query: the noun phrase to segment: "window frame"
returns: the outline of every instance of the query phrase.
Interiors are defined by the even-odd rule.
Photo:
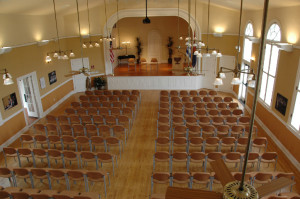
[[[248,37],[250,37],[254,36],[254,27],[252,22],[250,21],[249,20],[244,30],[243,50],[242,55],[242,61],[241,66],[242,68],[242,64],[243,65],[249,69],[251,69],[251,57],[249,61],[245,59],[244,58],[245,45],[245,41],[247,38],[250,42],[251,41],[251,54],[252,56],[253,47],[253,43]],[[240,85],[238,95],[239,102],[240,101],[244,104],[246,104],[247,94],[248,88],[247,83],[245,84]],[[247,33],[248,27],[250,24],[252,29],[252,34],[245,34]],[[242,93],[243,91],[241,90],[244,85],[245,87],[245,98],[242,98]],[[242,76],[242,75],[246,75],[246,79],[248,78],[248,74],[241,74],[240,72],[240,80]]]
[[[259,94],[258,99],[266,108],[270,108],[271,107],[273,103],[273,99],[275,87],[277,79],[278,65],[278,63],[280,59],[280,49],[278,50],[278,54],[276,66],[276,71],[274,76],[270,74],[271,55],[273,48],[274,45],[275,47],[275,43],[281,43],[282,33],[280,24],[276,21],[272,21],[269,26],[268,30],[266,33],[266,37],[267,37],[268,34],[271,27],[275,24],[279,27],[280,32],[281,36],[280,37],[280,41],[269,40],[266,38],[266,42],[265,42],[264,46],[265,50],[268,43],[271,47],[270,53],[268,70],[267,77],[266,89],[265,90],[264,99],[263,99],[260,97],[262,84],[262,81],[260,81],[259,90]],[[274,82],[272,92],[270,105],[266,103],[265,99],[266,101],[267,88],[269,76],[271,76],[274,78]],[[260,78],[262,79],[264,73],[264,64],[261,69],[261,76]],[[265,61],[265,55],[266,51],[264,51],[264,57],[263,61]]]
[[[300,134],[300,128],[299,130],[295,128],[292,124],[292,118],[294,111],[296,100],[296,98],[298,93],[298,91],[300,96],[300,92],[297,90],[296,89],[298,86],[300,82],[300,59],[299,57],[299,61],[297,73],[293,89],[294,89],[294,90],[291,102],[290,111],[289,110],[288,124],[290,128],[299,134]]]

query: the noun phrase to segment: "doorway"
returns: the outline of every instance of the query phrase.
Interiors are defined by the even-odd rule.
[[[148,57],[147,61],[148,59],[149,63],[152,58],[157,58],[158,62],[161,62],[161,54],[162,42],[160,33],[156,30],[153,30],[148,33]]]
[[[30,73],[30,74],[20,77],[17,79],[19,90],[20,95],[22,102],[23,107],[24,109],[24,113],[27,125],[29,125],[33,123],[38,119],[39,119],[39,110],[37,100],[37,93],[39,96],[39,91],[35,90],[38,89],[36,84],[35,86],[35,82],[34,79],[36,78],[35,73]]]

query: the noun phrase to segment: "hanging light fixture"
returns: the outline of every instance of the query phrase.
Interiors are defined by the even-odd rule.
[[[1,69],[5,72],[0,73],[1,74],[3,74],[3,82],[4,80],[3,84],[6,85],[10,85],[14,83],[14,82],[11,75],[9,74],[11,73],[8,73],[7,69]]]
[[[217,80],[221,78],[226,78],[225,72],[226,73],[234,73],[234,76],[231,82],[232,85],[238,85],[242,83],[239,77],[241,73],[248,74],[248,86],[254,88],[255,86],[255,80],[256,82],[255,75],[253,69],[248,69],[240,70],[240,66],[238,62],[239,60],[240,46],[241,28],[242,14],[243,4],[243,0],[241,0],[240,11],[239,31],[238,40],[238,44],[236,48],[237,49],[236,64],[234,69],[232,69],[224,67],[220,67],[220,70],[217,75],[214,85],[221,85],[224,83],[220,84],[218,83],[221,81]]]
[[[217,57],[218,58],[222,57],[222,54],[219,49],[215,48],[210,48],[208,44],[209,44],[209,33],[210,17],[210,0],[208,0],[208,14],[207,31],[207,45],[202,41],[201,40],[198,42],[197,49],[199,50],[198,55],[198,57],[202,57],[202,55],[201,50],[205,51],[204,55],[206,56],[204,57],[210,57],[212,55]],[[194,40],[197,41],[197,39]]]
[[[68,60],[70,56],[71,57],[75,57],[75,55],[72,50],[61,50],[60,41],[58,30],[57,17],[56,7],[55,0],[53,0],[54,15],[55,19],[56,29],[56,39],[58,43],[59,50],[57,51],[52,52],[48,52],[45,59],[46,63],[50,63],[52,61],[51,54],[53,54],[53,57],[59,59]],[[68,55],[69,53],[69,57]]]
[[[92,41],[91,38],[90,22],[90,18],[89,5],[89,0],[87,0],[86,3],[87,10],[88,16],[88,30],[89,42],[84,42],[82,45],[83,48],[87,49],[87,47],[92,48],[95,46],[96,47],[100,47],[100,44],[96,41]]]

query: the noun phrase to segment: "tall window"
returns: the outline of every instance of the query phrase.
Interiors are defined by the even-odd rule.
[[[253,25],[250,23],[248,23],[246,27],[245,34],[244,44],[243,51],[243,57],[242,61],[241,70],[250,69],[250,65],[252,52],[252,41],[247,37],[252,36],[253,36]],[[243,102],[245,103],[245,99],[247,86],[247,80],[248,76],[247,74],[241,73],[240,78],[242,82],[239,89],[239,99]]]
[[[279,42],[281,39],[281,31],[279,26],[275,23],[270,26],[270,27],[267,34],[267,40],[265,48],[264,62],[263,69],[262,79],[260,89],[260,97],[266,104],[270,106],[272,101],[273,92],[274,84],[276,76],[277,65],[279,52],[279,48],[276,46],[272,44],[275,42]]]
[[[297,94],[296,92],[296,98],[295,102],[294,109],[291,121],[291,125],[299,131],[300,129],[300,118],[299,120],[300,116],[300,79],[297,87],[296,90]]]

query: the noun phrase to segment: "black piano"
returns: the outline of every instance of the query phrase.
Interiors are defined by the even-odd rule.
[[[118,59],[120,63],[120,60],[124,59],[135,58],[135,55],[120,55],[122,56],[118,56]]]

